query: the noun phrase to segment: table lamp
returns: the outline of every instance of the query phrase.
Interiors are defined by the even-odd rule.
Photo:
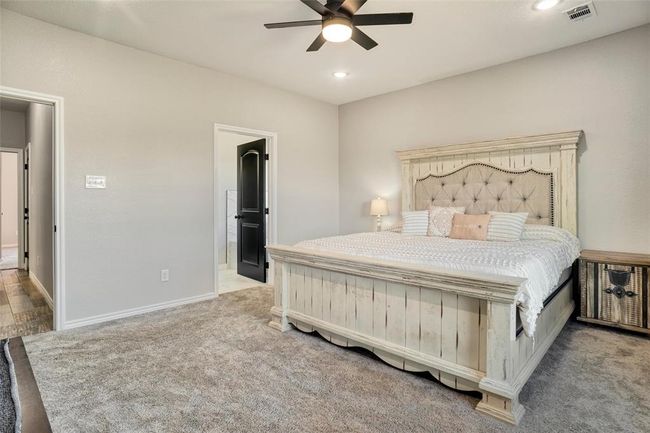
[[[382,198],[378,197],[372,200],[370,208],[370,214],[377,217],[377,231],[381,231],[381,217],[388,214],[387,201]]]

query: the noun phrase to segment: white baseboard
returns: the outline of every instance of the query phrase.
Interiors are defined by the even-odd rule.
[[[63,326],[63,329],[71,329],[114,320],[142,314],[187,304],[213,299],[217,296],[213,291],[209,293],[155,304],[123,310],[111,313],[102,314],[85,318],[66,321]]]
[[[52,310],[54,309],[53,302],[52,298],[43,285],[40,281],[32,271],[29,271],[29,277],[31,281],[34,285],[41,293],[44,297],[47,303]]]

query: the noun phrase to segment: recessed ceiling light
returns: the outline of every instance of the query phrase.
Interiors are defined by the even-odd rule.
[[[340,71],[336,71],[338,72],[334,72],[333,75],[335,78],[339,78],[340,79],[344,78],[348,76],[348,72]]]
[[[533,9],[541,11],[550,9],[554,7],[558,4],[559,4],[561,0],[537,0],[533,5]]]

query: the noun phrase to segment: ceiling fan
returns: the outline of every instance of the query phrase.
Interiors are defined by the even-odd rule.
[[[299,0],[320,15],[322,19],[265,24],[266,28],[270,29],[322,25],[322,30],[312,44],[307,48],[307,52],[318,51],[326,41],[335,42],[341,42],[351,39],[368,51],[379,44],[359,29],[358,26],[406,24],[412,24],[413,13],[355,14],[368,0],[329,0],[324,4],[317,0]]]

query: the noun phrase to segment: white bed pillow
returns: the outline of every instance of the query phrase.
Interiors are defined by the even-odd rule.
[[[412,211],[402,212],[402,217],[403,223],[402,230],[402,234],[409,235],[425,236],[427,235],[429,220],[429,210],[423,211]]]
[[[528,217],[528,212],[522,212],[518,213],[496,212],[492,211],[488,213],[492,216],[491,217],[488,226],[487,241],[519,241],[521,238],[525,223]]]
[[[435,236],[448,237],[451,230],[453,217],[455,213],[465,214],[465,207],[440,207],[431,205],[429,209],[429,217],[428,236]]]

